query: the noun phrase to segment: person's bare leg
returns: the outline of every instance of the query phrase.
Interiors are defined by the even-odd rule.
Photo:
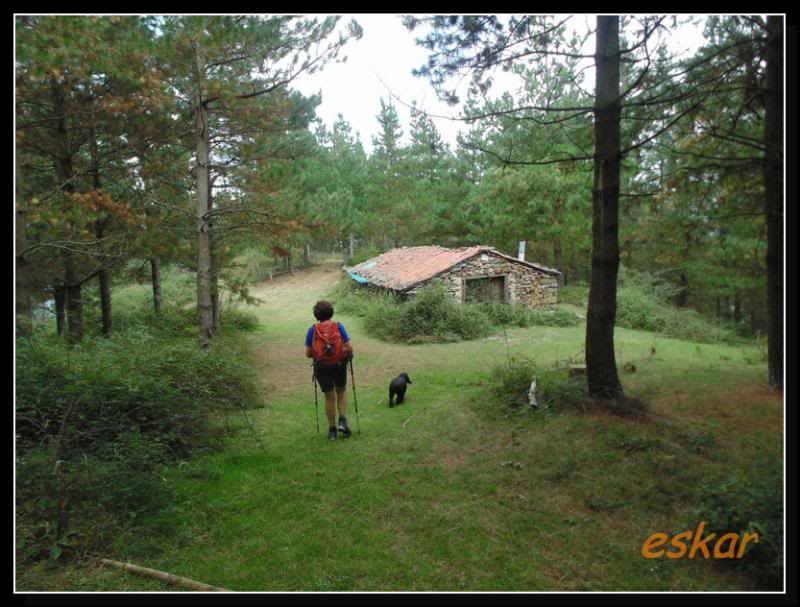
[[[335,413],[336,395],[333,389],[331,391],[324,393],[325,399],[325,410],[328,422],[328,427],[331,428],[336,426],[336,417]]]
[[[338,387],[338,385],[335,389],[336,397],[338,407],[339,417],[346,417],[346,412],[347,392],[346,387]]]

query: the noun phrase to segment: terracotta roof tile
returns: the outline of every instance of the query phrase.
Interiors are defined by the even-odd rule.
[[[435,246],[403,247],[390,250],[378,256],[351,267],[343,268],[356,280],[399,291],[404,291],[447,270],[458,263],[484,251],[500,255],[514,261],[519,261],[496,251],[489,246],[480,246],[452,249]],[[557,271],[525,262],[519,262],[549,273]]]

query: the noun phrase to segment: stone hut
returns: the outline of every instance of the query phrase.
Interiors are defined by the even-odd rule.
[[[352,267],[345,266],[343,270],[356,282],[377,288],[390,290],[406,296],[412,296],[429,284],[438,283],[455,299],[461,303],[476,301],[495,301],[512,304],[520,304],[535,308],[557,304],[557,278],[560,272],[554,269],[508,256],[488,246],[476,246],[465,248],[451,249],[435,246],[396,248]]]

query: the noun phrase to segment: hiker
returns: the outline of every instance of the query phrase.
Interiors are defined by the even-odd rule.
[[[344,438],[351,435],[346,416],[346,403],[347,363],[354,353],[350,338],[342,324],[331,320],[334,313],[333,307],[328,301],[320,300],[314,305],[313,314],[318,322],[309,328],[305,340],[305,356],[313,359],[314,375],[325,398],[325,410],[329,425],[328,439],[333,440],[337,439],[337,430],[335,405],[338,405],[339,420],[338,430]]]

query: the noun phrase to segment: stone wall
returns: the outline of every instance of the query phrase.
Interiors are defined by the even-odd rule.
[[[534,309],[557,304],[557,277],[537,270],[530,267],[490,253],[483,253],[456,265],[447,272],[424,283],[408,291],[409,296],[415,294],[427,285],[435,282],[442,285],[446,292],[459,302],[464,301],[464,279],[506,275],[507,301],[511,304],[522,304]]]

